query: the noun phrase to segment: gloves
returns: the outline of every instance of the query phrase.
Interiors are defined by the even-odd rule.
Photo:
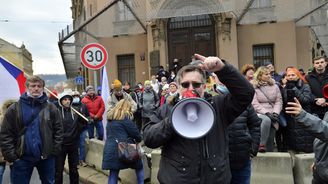
[[[279,122],[279,115],[278,114],[274,112],[273,114],[272,112],[272,114],[275,120],[276,118]]]
[[[271,113],[268,112],[264,114],[270,118],[272,122],[275,122],[279,123],[279,115],[276,113]]]

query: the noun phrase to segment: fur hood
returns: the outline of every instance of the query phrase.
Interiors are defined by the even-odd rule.
[[[267,85],[271,86],[275,84],[275,82],[272,78],[270,81],[266,82],[264,82],[256,80],[252,80],[251,83],[252,84],[254,88],[261,88],[259,87]]]
[[[1,113],[2,115],[6,112],[9,107],[9,106],[18,101],[19,100],[9,99],[11,100],[7,100],[2,104],[1,109]]]

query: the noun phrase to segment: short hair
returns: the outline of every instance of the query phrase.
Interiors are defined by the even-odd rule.
[[[247,75],[246,74],[249,70],[253,70],[255,73],[255,69],[254,65],[250,64],[246,64],[244,65],[243,65],[241,69],[241,72],[243,75]]]
[[[323,59],[327,62],[326,58],[323,56],[320,56],[313,58],[312,62],[314,65],[314,61],[318,60]]]
[[[38,82],[41,83],[42,87],[45,87],[45,81],[41,78],[38,76],[33,75],[33,76],[28,77],[25,83],[25,86],[28,87],[29,85],[29,83],[34,83]]]
[[[194,65],[189,65],[191,64],[184,66],[178,71],[176,80],[179,85],[181,81],[181,79],[184,75],[185,74],[191,72],[196,71],[200,73],[202,77],[202,79],[201,79],[204,84],[206,81],[206,76],[205,71],[200,68],[201,67]]]

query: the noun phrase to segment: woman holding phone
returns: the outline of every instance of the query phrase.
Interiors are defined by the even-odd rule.
[[[283,90],[283,96],[282,94],[283,100],[284,108],[287,107],[287,102],[294,102],[295,96],[299,100],[304,110],[311,113],[311,103],[314,103],[314,97],[309,86],[297,68],[291,67],[286,70],[286,76],[287,82],[285,87]],[[308,153],[313,152],[313,146],[314,137],[307,132],[298,124],[293,116],[286,114],[287,126],[288,131],[287,136],[288,143],[289,147],[289,150],[292,150],[296,152],[303,152]]]

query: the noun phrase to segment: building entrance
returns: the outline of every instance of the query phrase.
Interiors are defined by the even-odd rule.
[[[169,19],[168,24],[168,38],[169,64],[169,68],[172,68],[172,63],[175,58],[179,59],[180,66],[183,66],[191,62],[191,57],[194,53],[198,53],[207,56],[211,56],[215,55],[215,41],[214,22],[213,18],[209,15],[197,15],[199,16],[180,17],[176,17]]]

